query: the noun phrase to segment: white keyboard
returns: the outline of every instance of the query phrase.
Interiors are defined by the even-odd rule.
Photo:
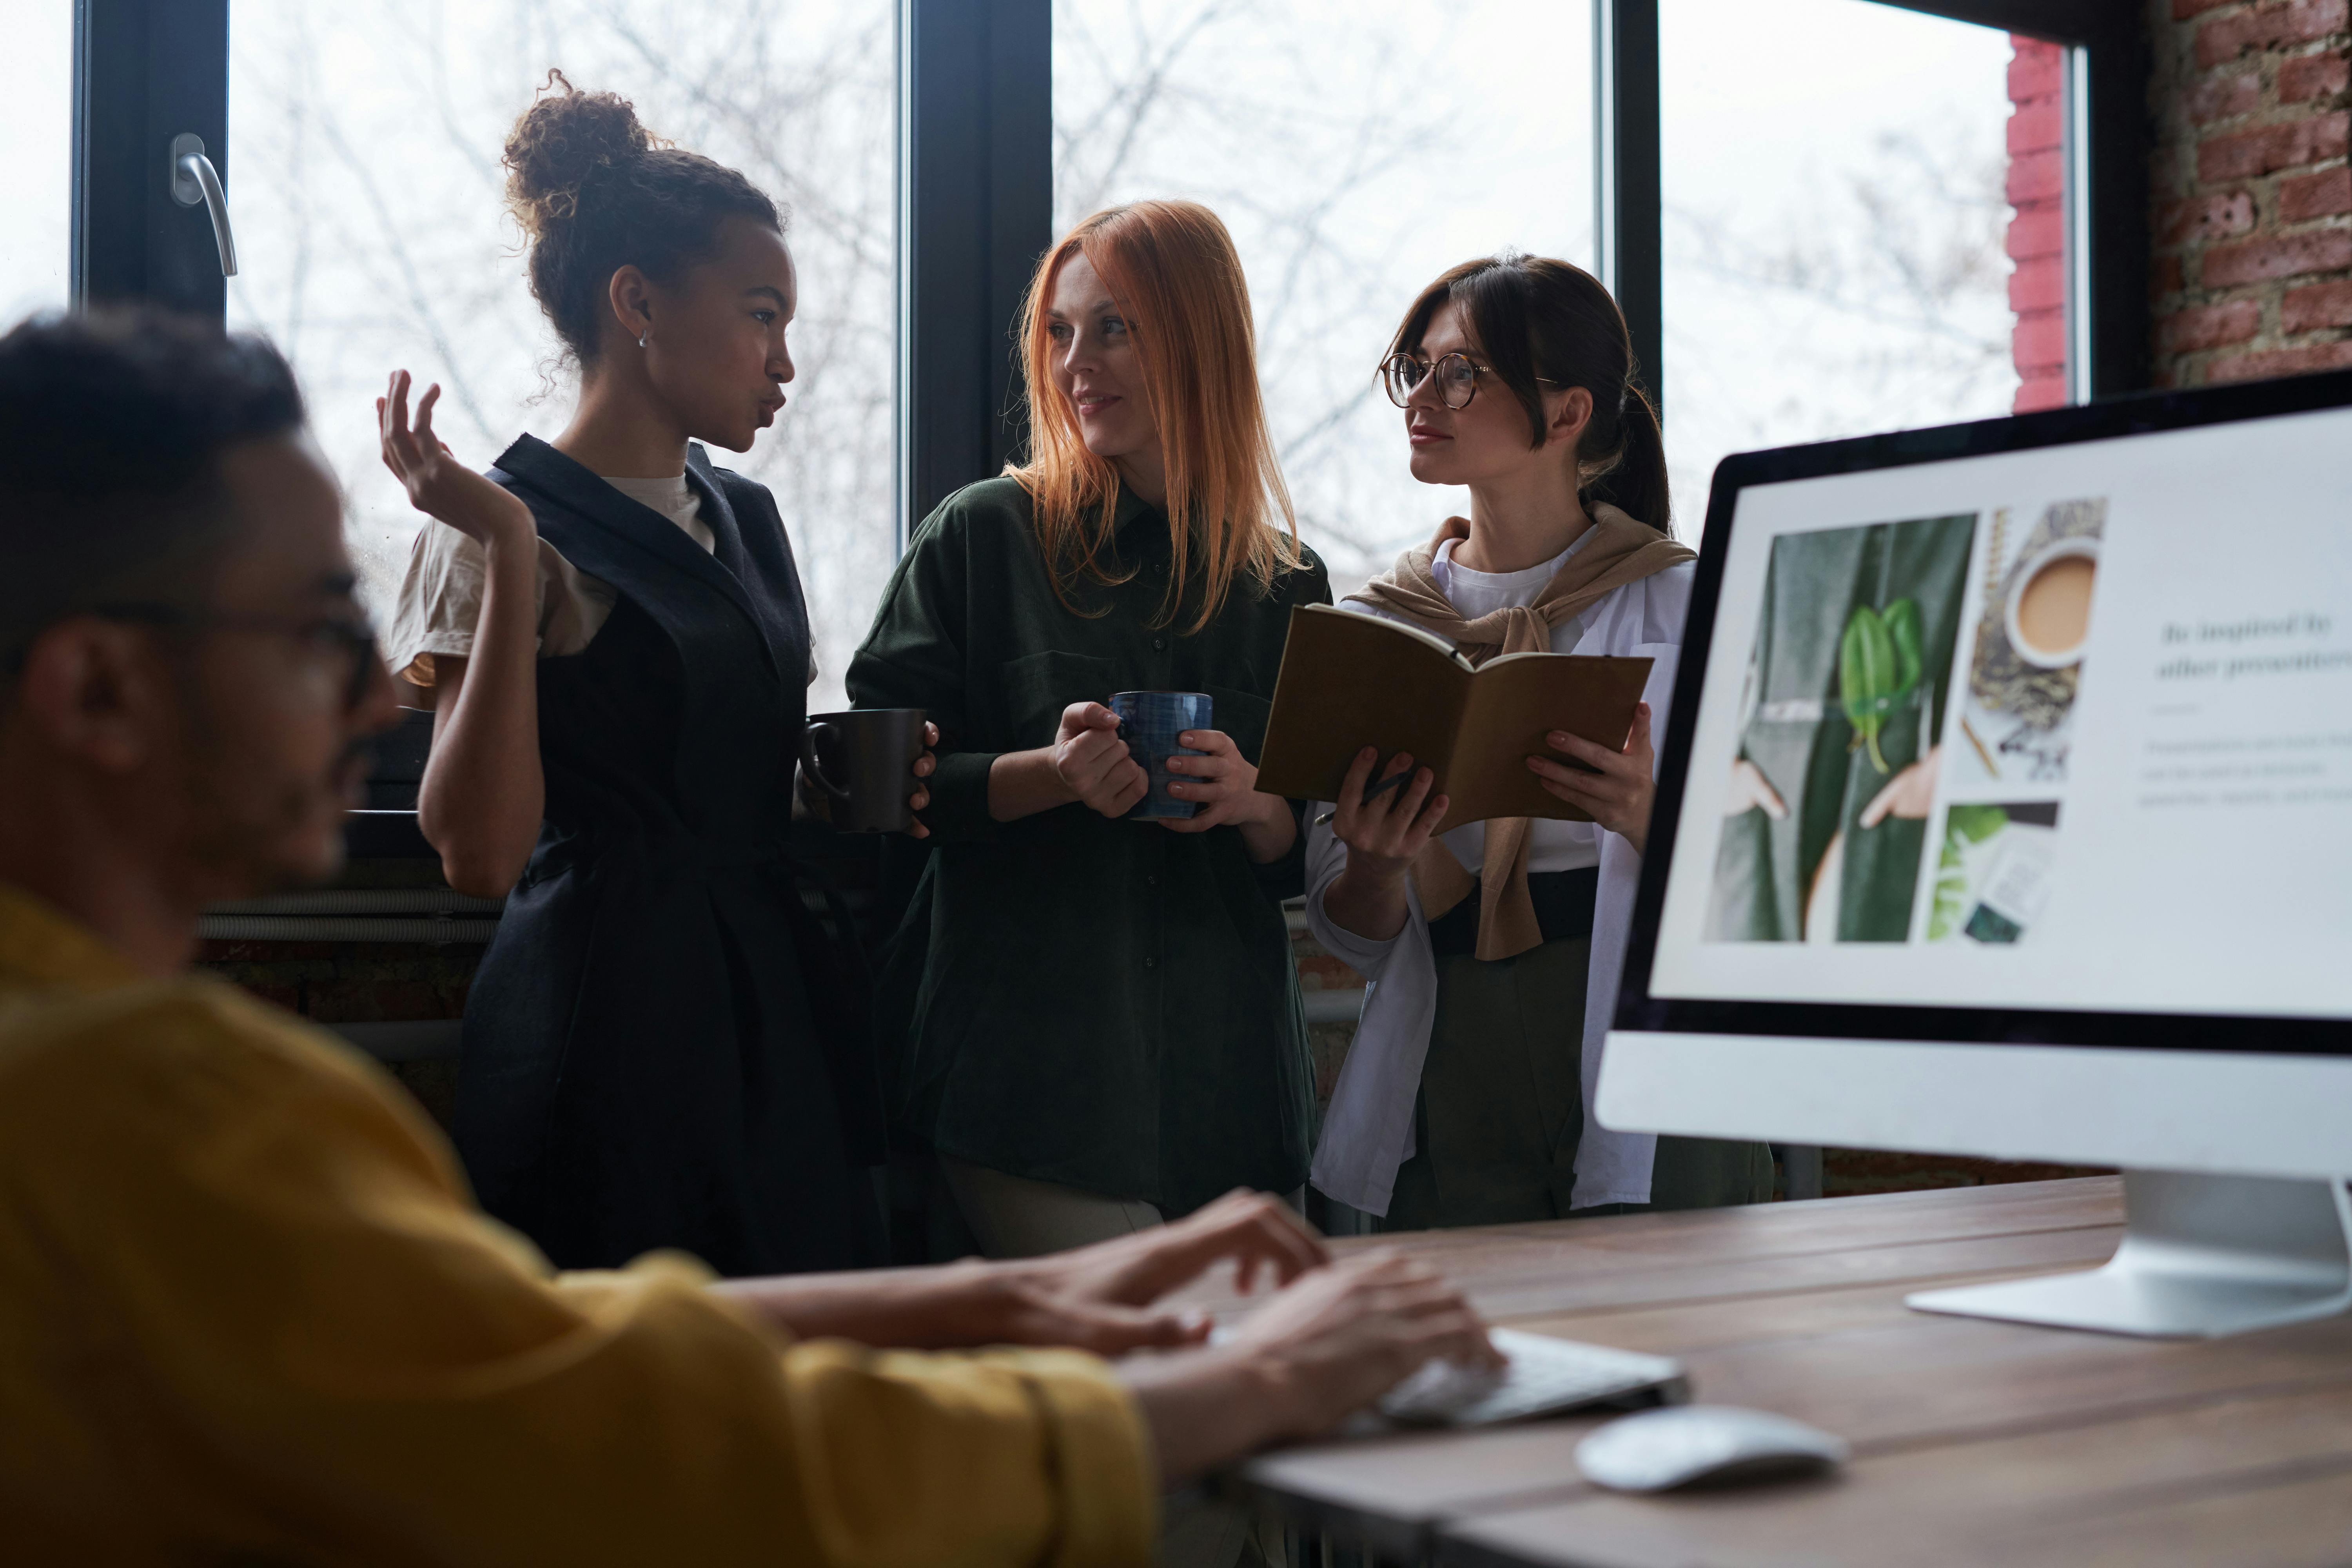
[[[1500,1373],[1467,1370],[1449,1362],[1433,1361],[1407,1378],[1380,1402],[1380,1412],[1393,1421],[1410,1425],[1474,1426],[1525,1419],[1614,1401],[1680,1405],[1689,1398],[1688,1382],[1680,1363],[1670,1359],[1505,1329],[1491,1330],[1492,1342],[1510,1361]]]

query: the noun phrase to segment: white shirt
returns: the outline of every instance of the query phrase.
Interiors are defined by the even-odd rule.
[[[485,586],[487,557],[479,542],[437,521],[419,531],[383,648],[394,673],[419,688],[434,685],[436,657],[471,658]],[[585,650],[609,617],[619,596],[614,586],[572,566],[545,538],[539,539],[536,578],[538,649],[541,658],[572,656]],[[604,478],[615,489],[664,516],[707,552],[715,553],[715,536],[700,515],[701,500],[682,472],[671,478]],[[808,679],[816,679],[814,652]]]
[[[1310,1179],[1318,1191],[1369,1214],[1386,1215],[1398,1167],[1413,1153],[1413,1110],[1436,1012],[1436,972],[1425,918],[1408,881],[1406,925],[1389,942],[1373,942],[1337,926],[1323,910],[1324,893],[1346,866],[1347,847],[1326,825],[1310,827],[1307,850],[1307,920],[1318,942],[1370,981],[1366,1003],[1316,1149]],[[1592,1112],[1603,1043],[1614,1012],[1641,858],[1625,840],[1595,826],[1537,820],[1530,830],[1530,870],[1554,870],[1597,864],[1600,873],[1582,1032],[1581,1072],[1584,1120],[1571,1203],[1574,1207],[1648,1201],[1654,1136],[1601,1129]],[[1553,652],[1650,658],[1654,661],[1643,695],[1654,715],[1654,745],[1660,750],[1696,571],[1688,562],[1617,589],[1553,630]],[[1537,599],[1566,557],[1593,536],[1590,532],[1544,566],[1502,574],[1475,573],[1450,562],[1451,545],[1442,549],[1432,569],[1439,586],[1465,617]],[[1469,870],[1479,870],[1483,825],[1447,832],[1444,839]]]
[[[1590,528],[1559,554],[1535,566],[1503,574],[1474,571],[1453,559],[1459,540],[1445,540],[1433,561],[1432,574],[1441,591],[1466,621],[1496,611],[1535,603],[1566,563],[1596,535]],[[1531,873],[1565,871],[1597,866],[1600,858],[1599,831],[1593,824],[1532,818],[1528,838],[1528,868]],[[1484,864],[1484,822],[1451,830],[1441,837],[1468,872],[1477,877]],[[1551,652],[1573,652],[1591,616],[1590,610],[1552,628]],[[1344,607],[1373,615],[1390,614],[1357,601],[1349,601]]]

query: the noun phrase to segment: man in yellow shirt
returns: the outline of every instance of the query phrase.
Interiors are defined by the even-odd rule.
[[[1234,1196],[1179,1226],[1056,1259],[715,1284],[692,1259],[658,1255],[612,1274],[554,1276],[523,1239],[480,1217],[437,1132],[380,1071],[304,1023],[184,968],[205,905],[335,870],[366,738],[392,720],[393,693],[353,596],[335,484],[305,437],[290,373],[271,351],[154,315],[33,322],[0,340],[0,1558],[11,1563],[1116,1564],[1149,1561],[1160,1488],[1268,1442],[1328,1427],[1432,1356],[1490,1357],[1482,1328],[1454,1291],[1394,1257],[1336,1265],[1268,1199]],[[1225,1345],[1154,1301],[1211,1261],[1289,1281]]]

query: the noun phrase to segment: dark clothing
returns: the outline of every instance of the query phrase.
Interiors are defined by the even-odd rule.
[[[1280,900],[1303,890],[1303,840],[1279,863],[1254,866],[1235,827],[1184,836],[1150,821],[1112,821],[1076,803],[1002,825],[988,815],[988,773],[997,754],[1051,745],[1066,706],[1129,689],[1198,690],[1213,697],[1214,723],[1254,763],[1261,746],[1292,606],[1330,601],[1326,571],[1313,557],[1260,598],[1238,583],[1214,622],[1197,634],[1157,624],[1171,566],[1165,514],[1123,496],[1107,562],[1125,583],[1078,587],[1076,612],[1057,600],[1034,536],[1028,496],[1014,479],[973,484],[941,503],[915,536],[846,679],[854,705],[922,707],[942,733],[926,820],[937,848],[883,964],[881,1048],[901,1075],[891,1096],[909,1131],[942,1152],[1005,1173],[1154,1204],[1172,1218],[1238,1185],[1288,1193],[1306,1178],[1312,1104],[1303,1016]]]
[[[456,1139],[484,1208],[529,1235],[561,1268],[616,1266],[652,1247],[682,1247],[727,1275],[838,1268],[883,1260],[871,1162],[879,1158],[879,1089],[829,972],[823,934],[804,910],[785,847],[811,647],[802,592],[782,523],[767,491],[689,450],[688,474],[718,546],[708,554],[672,522],[543,443],[522,437],[489,476],[529,503],[542,535],[572,564],[619,591],[614,612],[584,652],[539,663],[538,710],[547,808],[541,837],[472,987],[457,1107]]]
[[[1591,958],[1590,936],[1554,940],[1507,959],[1482,962],[1466,953],[1438,958],[1435,1020],[1415,1109],[1415,1152],[1399,1168],[1383,1232],[1569,1218],[1583,1120],[1580,1026],[1563,1033],[1562,1021],[1582,1019]],[[1577,1210],[1574,1217],[1650,1209],[1711,1207],[1767,1201],[1774,1186],[1769,1152],[1762,1143],[1663,1136],[1657,1138],[1649,1204]]]
[[[1547,942],[1591,936],[1594,929],[1599,883],[1598,866],[1557,872],[1530,873],[1527,881],[1541,939]],[[1450,911],[1429,923],[1428,931],[1433,958],[1475,955],[1482,902],[1475,882]]]

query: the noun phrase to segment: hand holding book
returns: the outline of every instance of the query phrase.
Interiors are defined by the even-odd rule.
[[[1547,792],[1589,814],[1594,823],[1629,840],[1637,853],[1643,853],[1654,795],[1652,708],[1645,702],[1638,704],[1625,747],[1616,752],[1563,731],[1547,734],[1547,744],[1582,766],[1568,766],[1539,756],[1528,756],[1527,764]]]
[[[1371,775],[1380,765],[1376,747],[1361,747],[1341,781],[1333,832],[1349,848],[1346,869],[1325,891],[1325,910],[1344,928],[1380,942],[1393,936],[1404,921],[1407,908],[1404,889],[1407,872],[1449,810],[1449,798],[1434,793],[1434,772],[1403,752],[1391,759],[1377,784]]]

